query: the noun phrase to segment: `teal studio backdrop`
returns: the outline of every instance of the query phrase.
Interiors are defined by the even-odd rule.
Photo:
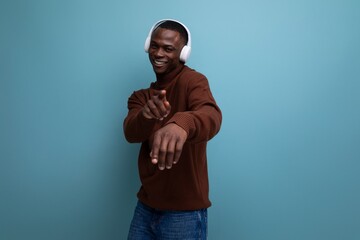
[[[351,0],[255,1],[232,0],[214,1],[185,1],[55,0],[1,0],[0,7],[0,240],[114,240],[125,239],[136,202],[136,193],[139,187],[137,168],[138,145],[125,142],[121,125],[127,112],[127,99],[134,90],[147,87],[155,78],[143,48],[144,41],[152,24],[161,18],[174,18],[184,22],[192,32],[193,52],[188,64],[208,77],[213,93],[223,112],[223,125],[220,133],[209,142],[208,153],[212,206],[209,210],[209,239],[272,240],[360,240],[360,1]]]

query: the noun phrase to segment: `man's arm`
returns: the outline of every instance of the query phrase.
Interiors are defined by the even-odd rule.
[[[172,117],[168,122],[169,123],[173,122],[182,128],[187,132],[188,136],[187,141],[191,143],[195,143],[199,142],[208,141],[216,135],[220,129],[222,120],[222,115],[221,111],[216,102],[211,92],[207,79],[204,77],[200,79],[193,79],[189,81],[188,92],[188,99],[189,111],[175,113]]]
[[[222,114],[213,97],[209,87],[207,79],[203,78],[198,80],[190,81],[188,92],[188,97],[189,111],[175,113],[173,117],[168,121],[164,127],[155,132],[152,145],[152,149],[150,154],[153,164],[158,164],[159,169],[162,170],[166,168],[170,169],[172,165],[177,163],[180,157],[184,143],[187,141],[191,143],[206,141],[210,140],[220,129],[222,118]]]

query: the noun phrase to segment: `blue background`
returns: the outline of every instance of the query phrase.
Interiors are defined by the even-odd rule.
[[[135,196],[139,186],[137,171],[137,155],[139,144],[128,144],[123,137],[122,122],[127,112],[126,101],[133,90],[147,87],[155,78],[142,45],[152,24],[162,18],[173,18],[183,21],[192,32],[193,52],[188,65],[205,74],[208,78],[214,95],[223,112],[223,123],[221,131],[209,144],[208,151],[212,206],[209,210],[209,239],[280,240],[360,240],[360,26],[360,1],[342,0],[288,0],[261,0],[185,1],[55,0],[1,0],[0,7],[0,240],[74,240],[125,239],[136,201]]]

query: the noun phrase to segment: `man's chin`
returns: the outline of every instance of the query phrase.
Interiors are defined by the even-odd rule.
[[[161,75],[166,73],[166,68],[161,68],[153,66],[153,68],[154,72],[158,75]]]

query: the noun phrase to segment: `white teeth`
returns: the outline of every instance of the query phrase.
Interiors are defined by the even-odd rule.
[[[166,62],[162,61],[154,60],[154,63],[158,65],[161,65],[165,63]]]

